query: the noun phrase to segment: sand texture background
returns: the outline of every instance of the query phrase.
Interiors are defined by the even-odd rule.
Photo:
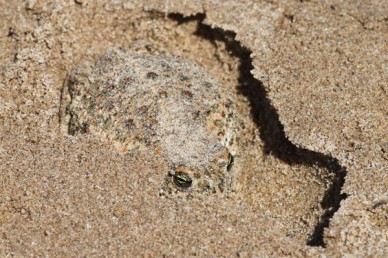
[[[230,257],[271,256],[337,256],[346,255],[387,257],[388,251],[388,156],[387,120],[388,5],[382,1],[230,1],[208,0],[186,1],[122,1],[61,0],[53,1],[12,1],[0,0],[0,66],[0,256],[221,256]],[[210,195],[191,199],[170,199],[159,196],[159,191],[168,169],[162,157],[150,151],[133,151],[125,155],[118,155],[111,143],[92,134],[68,135],[60,130],[59,116],[62,90],[68,74],[83,61],[95,62],[110,46],[129,48],[145,48],[153,54],[175,55],[198,63],[216,78],[234,98],[237,104],[238,130],[232,192],[229,196]]]

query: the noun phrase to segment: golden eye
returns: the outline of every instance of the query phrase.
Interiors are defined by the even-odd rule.
[[[185,173],[180,172],[176,172],[174,176],[173,174],[173,180],[176,185],[183,188],[187,188],[191,186],[192,184],[192,179]]]
[[[231,168],[234,163],[234,159],[233,154],[232,156],[229,152],[228,157],[227,171],[230,171]]]

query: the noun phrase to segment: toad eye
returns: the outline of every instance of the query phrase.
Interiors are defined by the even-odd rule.
[[[173,174],[173,180],[176,185],[183,188],[187,188],[191,186],[192,184],[192,179],[185,173],[180,172],[176,172],[174,176]]]
[[[227,171],[230,171],[231,168],[234,163],[234,159],[233,154],[232,156],[229,152],[228,156]]]

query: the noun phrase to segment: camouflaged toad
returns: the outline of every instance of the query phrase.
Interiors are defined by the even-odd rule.
[[[95,65],[86,63],[73,70],[63,91],[61,126],[71,134],[82,133],[98,134],[111,140],[120,152],[127,153],[136,148],[149,148],[165,158],[170,169],[166,173],[166,179],[162,184],[161,195],[169,196],[184,195],[192,196],[207,193],[226,193],[230,188],[232,177],[231,166],[234,160],[230,149],[233,141],[234,115],[234,105],[221,86],[216,83],[205,70],[194,63],[177,58],[140,54],[117,48],[110,48]]]

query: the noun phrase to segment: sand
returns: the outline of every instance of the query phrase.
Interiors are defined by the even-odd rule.
[[[1,60],[0,89],[0,256],[224,256],[228,257],[275,256],[371,256],[384,257],[388,255],[387,58],[387,6],[381,1],[238,1],[110,1],[4,1],[0,2],[0,56]],[[85,61],[94,62],[111,46],[130,48],[146,46],[149,53],[172,55],[195,62],[211,73],[235,100],[237,111],[236,152],[232,189],[228,196],[206,194],[200,198],[164,198],[158,194],[168,171],[168,164],[153,152],[143,149],[119,155],[111,142],[94,134],[69,135],[60,130],[59,118],[62,92],[67,77],[76,66]]]

